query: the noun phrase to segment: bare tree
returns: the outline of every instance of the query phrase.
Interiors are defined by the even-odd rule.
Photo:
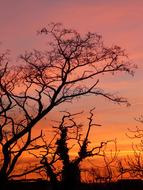
[[[28,147],[37,137],[31,137],[33,127],[51,111],[55,107],[65,102],[73,102],[73,99],[87,95],[100,95],[116,103],[123,103],[128,104],[126,99],[109,94],[99,87],[99,79],[102,74],[110,73],[113,74],[117,72],[126,72],[133,75],[133,66],[128,61],[124,50],[117,46],[115,46],[108,48],[103,44],[101,37],[95,33],[88,33],[84,36],[82,36],[74,30],[64,28],[59,24],[52,24],[47,28],[43,28],[39,33],[48,36],[51,41],[46,51],[43,52],[35,50],[31,52],[27,52],[23,55],[20,56],[20,60],[24,63],[16,68],[8,67],[8,62],[6,54],[1,54],[0,59],[0,117],[1,121],[0,125],[0,134],[2,161],[0,173],[0,182],[4,179],[8,179],[13,171],[18,160],[24,151],[28,149]],[[80,159],[76,161],[80,163],[82,156],[84,159],[84,150],[87,145],[87,141],[85,140],[82,146]]]
[[[88,121],[87,126],[83,126],[83,124],[79,123],[78,122],[76,116],[81,116],[78,114],[71,114],[67,112],[66,113],[62,118],[62,121],[57,125],[59,126],[53,127],[57,130],[52,140],[48,143],[43,139],[44,144],[42,148],[44,149],[42,154],[42,150],[41,152],[41,156],[40,156],[34,155],[42,160],[39,162],[41,163],[52,185],[53,189],[57,189],[59,181],[62,185],[63,190],[64,189],[71,188],[69,189],[74,189],[78,187],[79,184],[80,186],[81,180],[81,174],[80,176],[81,171],[80,164],[87,158],[97,156],[104,156],[104,148],[109,141],[102,142],[97,146],[90,145],[91,143],[89,139],[90,133],[92,129],[93,126],[100,126],[97,124],[93,123],[93,110],[90,111],[90,116],[88,117]],[[73,157],[72,154],[72,149],[74,146],[77,153],[77,155]],[[81,130],[87,128],[85,134]],[[108,169],[110,168],[107,165]]]
[[[116,139],[115,140],[111,140],[110,143],[108,143],[103,147],[102,152],[102,159],[99,161],[103,164],[101,165],[97,164],[97,163],[90,160],[89,161],[92,167],[88,170],[89,174],[89,178],[91,178],[92,182],[101,183],[110,183],[111,181],[115,181],[116,179],[117,174],[116,173],[116,168],[118,157],[119,150],[118,152],[117,148],[117,144]],[[108,147],[109,145],[110,147],[110,148]]]
[[[10,96],[9,97],[9,92],[10,92],[14,89],[15,77],[13,72],[13,76],[9,76],[11,75],[10,70],[8,67],[8,61],[9,63],[8,56],[8,52],[3,52],[5,53],[1,53],[0,58],[0,138],[1,150],[3,155],[1,155],[2,162],[0,172],[0,180],[1,178],[3,182],[7,177],[7,171],[8,165],[10,161],[10,157],[8,148],[7,141],[9,140],[9,136],[11,135],[9,131],[8,125],[10,125],[12,126],[11,131],[14,130],[15,132],[15,129],[13,127],[13,119],[6,114],[9,112],[11,112],[15,105],[14,105],[12,100]]]
[[[119,162],[119,168],[120,174],[121,176],[126,175],[128,175],[133,178],[142,178],[143,176],[143,129],[139,128],[141,127],[136,126],[136,127],[133,131],[132,129],[128,129],[128,133],[126,134],[128,137],[129,138],[136,141],[135,144],[133,141],[132,145],[133,155],[128,155],[124,160]],[[138,122],[143,123],[143,116],[142,116],[138,119],[135,120],[138,121]]]
[[[24,151],[27,151],[28,146],[32,143],[33,143],[37,140],[43,135],[41,134],[36,137],[32,138],[31,130],[29,130],[27,134],[23,134],[20,138],[17,138],[17,135],[23,130],[26,119],[17,116],[18,112],[18,107],[16,103],[11,95],[16,89],[19,83],[19,78],[20,70],[15,67],[13,70],[13,68],[9,66],[9,57],[8,52],[5,52],[0,54],[0,186],[2,187],[6,184],[7,180],[11,178],[11,174],[15,168],[16,165],[18,160]]]

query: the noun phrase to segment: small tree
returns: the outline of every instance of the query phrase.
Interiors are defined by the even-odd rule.
[[[80,185],[81,181],[81,174],[80,176],[81,171],[80,164],[87,158],[97,156],[104,156],[104,152],[103,147],[110,141],[101,142],[99,146],[96,146],[90,145],[89,135],[93,126],[101,126],[94,123],[93,122],[93,110],[90,111],[90,117],[89,115],[87,126],[83,126],[82,124],[77,122],[77,117],[76,119],[77,114],[71,114],[67,112],[62,118],[62,120],[59,124],[58,126],[54,127],[56,129],[56,133],[53,138],[48,145],[44,139],[43,138],[44,145],[41,147],[45,150],[39,157],[41,159],[40,163],[41,163],[46,173],[48,178],[50,178],[50,180],[52,187],[56,190],[58,186],[57,185],[60,181],[62,185],[62,189],[69,189],[67,188],[74,189],[76,188]],[[72,149],[75,145],[77,154],[73,159],[71,155],[71,153]],[[87,128],[85,134],[85,136],[81,130],[86,127]],[[56,170],[56,166],[58,166],[61,167]]]
[[[121,176],[126,175],[128,174],[130,177],[135,178],[142,178],[143,176],[143,129],[142,129],[137,126],[136,127],[134,130],[128,129],[128,133],[127,134],[128,138],[132,139],[133,140],[138,140],[138,142],[132,144],[133,155],[127,156],[128,157],[123,160],[125,161],[120,161],[119,164],[119,168],[120,174]],[[138,122],[143,123],[143,116],[142,116],[138,119],[136,119]]]
[[[118,155],[119,151],[117,149],[117,145],[116,138],[115,140],[111,140],[110,143],[105,144],[105,145],[102,150],[102,159],[101,161],[102,165],[99,165],[95,162],[90,161],[92,167],[88,170],[89,176],[92,180],[92,182],[101,183],[109,183],[116,180],[117,176],[116,170],[118,158]],[[108,148],[112,145],[112,147]]]

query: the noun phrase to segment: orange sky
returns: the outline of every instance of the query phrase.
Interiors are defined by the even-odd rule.
[[[81,100],[75,105],[70,105],[71,110],[82,110],[88,108],[88,111],[94,104],[96,107],[96,121],[103,126],[99,129],[95,130],[95,136],[97,133],[99,140],[104,139],[110,139],[117,138],[118,142],[123,149],[127,150],[130,143],[125,135],[128,127],[133,128],[138,124],[134,121],[134,117],[137,117],[141,114],[143,114],[143,73],[143,65],[142,67],[143,58],[143,0],[122,0],[118,1],[112,0],[73,0],[69,1],[63,0],[10,0],[0,0],[0,42],[2,42],[1,48],[6,49],[10,49],[13,55],[17,55],[24,52],[24,50],[35,48],[45,47],[46,42],[42,41],[40,37],[36,36],[36,31],[51,22],[61,22],[66,26],[74,28],[80,32],[94,31],[102,35],[104,40],[107,45],[117,44],[126,49],[131,60],[139,66],[134,77],[124,75],[110,76],[107,77],[101,80],[101,85],[110,92],[118,93],[122,96],[127,97],[131,104],[131,107],[128,107],[116,105],[102,98],[88,98],[88,107],[85,103],[85,98]],[[65,105],[60,107],[60,109],[67,109],[69,106]],[[52,114],[48,117],[53,117]]]

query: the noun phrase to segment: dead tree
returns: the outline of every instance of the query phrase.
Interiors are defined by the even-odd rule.
[[[115,96],[101,89],[99,80],[100,76],[107,73],[126,72],[133,75],[133,68],[132,64],[128,62],[125,52],[122,48],[115,46],[109,48],[104,45],[101,37],[95,33],[88,33],[84,36],[82,36],[74,30],[64,28],[59,24],[52,24],[47,28],[42,29],[40,33],[52,40],[49,44],[47,50],[42,52],[35,50],[32,52],[27,52],[23,55],[20,56],[20,61],[23,61],[22,65],[17,67],[12,66],[9,70],[7,57],[3,54],[0,55],[0,97],[1,95],[0,104],[0,117],[1,121],[0,125],[0,138],[2,149],[2,161],[0,173],[0,181],[3,181],[3,174],[7,178],[9,177],[14,169],[18,159],[21,155],[28,147],[31,140],[31,132],[34,127],[41,120],[55,107],[66,102],[73,102],[73,99],[88,95],[102,96],[116,103],[123,103],[128,104],[127,100],[123,98]],[[84,152],[87,145],[86,137],[79,153],[81,155],[75,163],[79,163],[84,156]],[[24,142],[23,148],[17,149],[17,152],[13,152],[14,146],[19,147]],[[14,157],[13,163],[11,160],[11,152]],[[21,141],[19,146],[16,142]]]

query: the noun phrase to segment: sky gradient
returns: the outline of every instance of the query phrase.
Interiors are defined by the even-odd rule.
[[[139,66],[134,77],[123,75],[109,76],[101,80],[101,86],[110,92],[118,93],[122,96],[127,97],[132,106],[129,107],[116,105],[102,98],[90,98],[88,99],[84,98],[74,105],[71,105],[69,109],[73,111],[87,109],[86,113],[95,104],[96,109],[95,114],[97,123],[102,124],[102,127],[95,130],[94,134],[100,138],[96,140],[117,138],[121,148],[128,151],[128,146],[130,146],[130,142],[125,135],[128,127],[133,129],[138,123],[133,119],[143,114],[143,61],[143,13],[143,0],[122,0],[118,1],[112,0],[73,0],[71,1],[63,0],[0,0],[0,27],[1,25],[0,35],[1,49],[11,49],[11,54],[17,56],[25,51],[25,50],[46,48],[46,41],[41,42],[41,38],[36,35],[36,31],[47,25],[51,22],[61,22],[64,26],[76,29],[78,32],[83,33],[90,31],[95,32],[102,35],[105,43],[110,46],[116,44],[124,48],[128,54],[131,61]],[[88,101],[88,108],[83,102]],[[41,125],[47,127],[43,120]],[[49,117],[53,119],[52,113]],[[93,135],[91,139],[95,139]],[[63,109],[63,106],[59,109]]]

